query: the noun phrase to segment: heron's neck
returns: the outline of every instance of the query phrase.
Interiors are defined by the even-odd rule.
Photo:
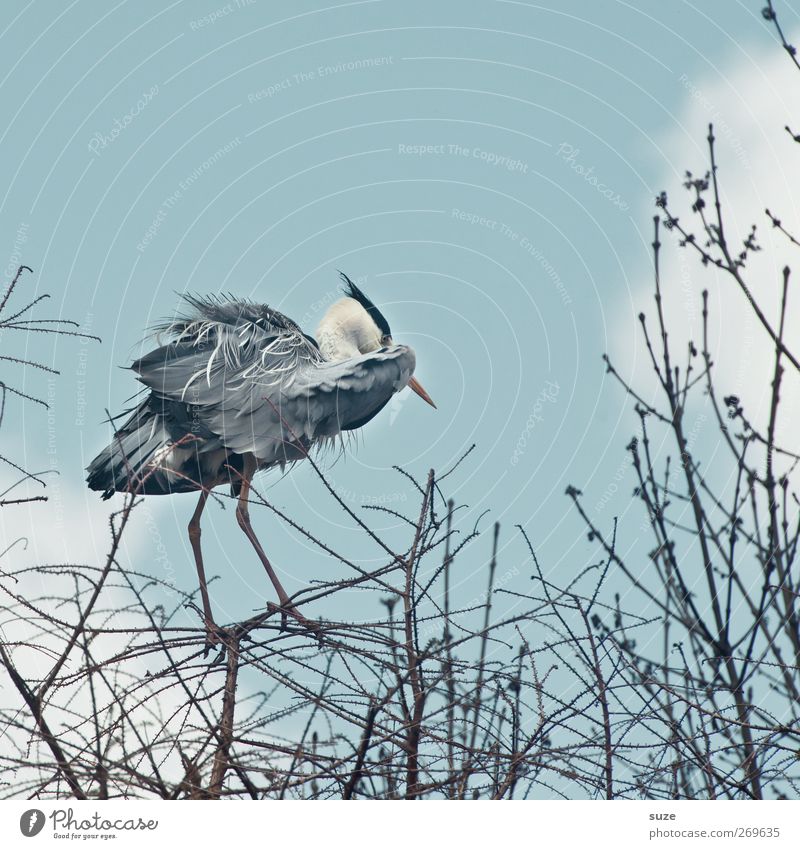
[[[330,361],[339,361],[359,356],[360,354],[377,349],[380,345],[380,332],[362,307],[351,298],[345,298],[333,304],[324,315],[318,327],[316,337],[323,356]]]

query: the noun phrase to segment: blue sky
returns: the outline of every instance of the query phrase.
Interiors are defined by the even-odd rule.
[[[387,314],[396,339],[416,348],[419,378],[439,405],[435,412],[406,391],[364,430],[353,450],[330,469],[330,478],[350,505],[381,504],[413,512],[413,490],[390,468],[397,463],[422,478],[430,467],[444,471],[474,441],[478,447],[451,482],[451,496],[469,505],[462,526],[501,520],[501,567],[520,570],[513,588],[524,592],[529,571],[514,523],[524,524],[548,569],[570,577],[595,556],[563,492],[575,483],[606,528],[618,514],[625,546],[636,547],[642,518],[628,509],[633,482],[623,452],[637,421],[600,362],[605,350],[621,357],[621,371],[646,381],[635,316],[649,296],[652,200],[662,187],[676,195],[685,168],[700,169],[707,122],[716,121],[732,198],[749,205],[752,188],[784,185],[781,127],[790,119],[784,91],[765,82],[767,65],[783,75],[784,59],[755,2],[403,2],[371,0],[333,5],[251,2],[75,2],[57,8],[42,3],[7,2],[0,44],[3,53],[0,208],[5,280],[19,261],[34,267],[16,299],[49,292],[53,300],[38,315],[72,317],[103,344],[36,338],[16,342],[18,355],[34,356],[62,371],[54,380],[28,370],[15,385],[48,400],[51,412],[14,400],[0,434],[3,452],[33,470],[50,470],[49,502],[0,515],[4,543],[30,535],[23,559],[97,560],[107,547],[107,505],[83,487],[83,468],[108,440],[103,410],[118,411],[138,386],[125,367],[137,354],[145,328],[174,309],[179,291],[229,291],[268,303],[298,320],[310,334],[338,290],[337,268],[347,272]],[[206,513],[204,543],[209,571],[221,575],[212,593],[222,621],[243,617],[272,595],[262,570],[228,511],[213,507]],[[258,485],[277,506],[366,566],[381,561],[306,468],[298,466],[287,477],[263,476]],[[196,580],[185,531],[194,498],[148,499],[134,520],[125,556],[163,570],[185,589]],[[256,511],[256,526],[290,593],[315,578],[341,577],[340,567],[265,512]],[[704,278],[683,259],[673,269],[674,320],[691,328]],[[465,555],[456,588],[466,602],[483,589],[487,536]],[[367,616],[352,596],[318,615]],[[370,515],[377,528],[400,541],[402,530],[388,516]],[[732,364],[729,379],[745,391],[750,371]],[[785,9],[785,25],[797,29],[797,14]]]

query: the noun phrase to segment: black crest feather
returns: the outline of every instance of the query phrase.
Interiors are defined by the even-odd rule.
[[[370,315],[380,330],[383,336],[391,337],[391,331],[388,323],[386,319],[380,311],[374,304],[348,277],[344,272],[339,271],[340,277],[345,284],[344,293],[345,295],[358,301]]]

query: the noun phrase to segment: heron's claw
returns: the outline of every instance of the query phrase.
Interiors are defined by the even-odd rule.
[[[318,623],[308,619],[299,612],[296,607],[288,603],[281,606],[276,605],[272,602],[268,602],[268,609],[279,612],[281,616],[281,630],[286,630],[287,623],[287,619],[290,615],[296,621],[299,626],[316,635],[320,642],[322,641],[322,629]]]
[[[211,620],[205,620],[205,627],[206,631],[203,657],[206,658],[213,647],[221,646],[221,651],[220,655],[215,662],[219,662],[224,658],[227,648],[227,638],[229,635],[225,629],[219,627]]]

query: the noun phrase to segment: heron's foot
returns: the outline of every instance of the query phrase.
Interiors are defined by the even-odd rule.
[[[215,648],[221,648],[223,657],[228,646],[228,641],[230,637],[230,633],[225,628],[221,628],[211,617],[203,615],[203,621],[206,631],[206,641],[203,647],[203,657],[208,657],[208,653]]]
[[[195,611],[203,620],[205,631],[205,641],[203,654],[204,658],[208,656],[209,652],[214,648],[219,646],[226,647],[229,634],[227,630],[218,626],[210,615],[207,615],[194,604],[190,602],[189,607]]]
[[[271,602],[268,603],[268,609],[279,612],[281,616],[281,626],[284,630],[290,618],[301,627],[314,634],[321,640],[322,629],[318,622],[310,620],[301,614],[298,609],[287,600],[283,605],[277,605]]]
[[[204,620],[206,635],[203,656],[207,657],[210,651],[215,648],[221,647],[223,656],[227,647],[228,639],[230,635],[227,630],[216,625],[213,620],[209,619]]]

